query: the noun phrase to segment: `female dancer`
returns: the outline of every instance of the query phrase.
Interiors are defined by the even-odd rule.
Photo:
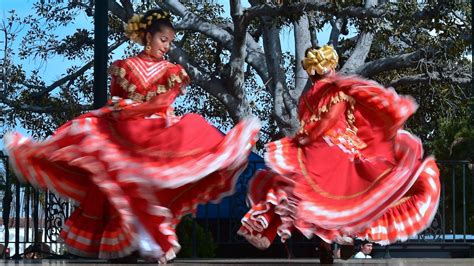
[[[265,156],[266,163],[270,169],[258,172],[251,182],[249,189],[251,208],[242,220],[242,226],[238,233],[258,248],[267,248],[278,233],[283,242],[291,236],[291,231],[294,227],[309,238],[316,234],[327,243],[336,242],[343,244],[351,241],[352,237],[364,239],[384,245],[400,240],[404,241],[429,226],[437,209],[440,192],[438,169],[433,158],[422,159],[423,153],[420,139],[401,129],[404,123],[415,111],[417,106],[411,98],[397,95],[393,89],[387,89],[374,82],[351,76],[344,76],[333,73],[339,57],[331,45],[318,49],[309,49],[302,64],[314,82],[313,87],[301,97],[298,110],[301,126],[298,135],[269,143]]]
[[[4,140],[17,176],[37,187],[51,190],[76,202],[78,206],[62,228],[61,236],[69,252],[81,256],[105,258],[118,258],[126,256],[137,250],[144,256],[158,258],[162,261],[171,260],[180,249],[175,232],[175,227],[183,215],[195,212],[198,204],[218,200],[232,192],[233,186],[240,172],[245,169],[249,152],[254,143],[260,126],[258,120],[252,118],[241,122],[225,136],[197,114],[188,114],[181,117],[175,116],[171,105],[190,79],[182,67],[164,60],[163,56],[169,49],[175,33],[168,14],[159,10],[152,10],[141,16],[135,15],[127,24],[126,33],[132,40],[145,45],[145,50],[136,56],[114,62],[110,68],[112,79],[111,90],[112,100],[109,105],[78,117],[60,127],[53,136],[42,142],[36,142],[17,133],[10,133]]]

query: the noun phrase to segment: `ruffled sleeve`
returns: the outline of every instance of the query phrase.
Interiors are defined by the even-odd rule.
[[[336,76],[333,81],[338,88],[357,102],[356,108],[367,116],[366,118],[374,125],[383,125],[386,138],[393,138],[406,121],[416,110],[418,106],[412,97],[397,94],[393,88],[386,88],[374,81],[368,80],[355,76]]]
[[[337,129],[344,126],[354,136],[361,126],[365,127],[376,128],[384,132],[384,138],[389,139],[393,138],[397,133],[398,129],[402,127],[406,120],[415,112],[417,105],[411,97],[398,95],[392,88],[385,88],[381,85],[373,81],[367,80],[354,76],[346,76],[333,74],[317,82],[305,95],[301,97],[299,108],[299,113],[301,126],[299,134],[308,134],[310,130],[319,126],[322,121],[328,118],[327,114],[335,105],[341,102],[346,102],[345,115],[337,118],[339,124]]]
[[[124,65],[124,60],[118,60],[114,62],[113,62],[111,66],[109,67],[108,72],[111,76],[112,80],[111,81],[111,85],[110,92],[112,97],[115,96],[123,98],[127,98],[127,93],[123,88],[131,85],[125,80],[126,71],[123,65]]]
[[[185,87],[190,83],[190,79],[188,75],[182,66],[177,64],[170,64],[170,66],[168,67],[164,82],[162,90],[167,91],[174,90],[178,91],[182,94],[186,93],[185,92]]]

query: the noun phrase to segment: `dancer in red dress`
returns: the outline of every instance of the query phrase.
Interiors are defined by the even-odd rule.
[[[152,10],[141,16],[135,15],[127,25],[126,32],[132,40],[145,44],[145,50],[137,56],[114,62],[110,68],[112,78],[111,93],[113,97],[108,106],[82,115],[60,127],[53,136],[42,142],[36,142],[17,133],[10,133],[5,139],[6,147],[18,177],[37,187],[51,190],[76,202],[78,206],[62,228],[61,236],[69,252],[80,256],[104,258],[118,258],[126,256],[137,250],[144,256],[158,258],[164,261],[172,259],[180,248],[174,229],[183,215],[195,212],[198,204],[217,200],[231,193],[237,178],[246,166],[249,153],[256,140],[260,125],[258,119],[250,118],[242,121],[225,136],[197,114],[188,114],[181,117],[175,116],[171,105],[189,81],[188,76],[181,66],[173,64],[163,59],[175,35],[167,13],[159,10]]]
[[[320,49],[308,49],[303,65],[315,83],[312,88],[301,97],[298,110],[301,126],[299,133],[294,137],[287,137],[268,144],[264,159],[270,169],[258,172],[251,181],[249,188],[249,198],[252,205],[250,211],[244,216],[239,233],[255,246],[262,249],[267,248],[278,234],[283,242],[290,237],[294,227],[310,239],[315,234],[328,243],[349,243],[352,237],[364,239],[384,245],[400,240],[404,241],[429,226],[437,210],[440,193],[439,172],[433,157],[424,158],[420,140],[402,129],[404,123],[415,111],[417,106],[411,98],[397,95],[393,89],[387,89],[376,83],[353,76],[344,76],[334,73],[338,58],[334,49],[328,45]]]

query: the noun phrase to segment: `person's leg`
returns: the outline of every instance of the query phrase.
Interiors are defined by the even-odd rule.
[[[340,258],[344,260],[347,260],[351,258],[355,253],[354,245],[340,245]]]
[[[331,247],[331,244],[327,243],[323,240],[321,240],[319,245],[318,248],[319,256],[321,265],[322,264],[333,264],[334,262],[334,258]]]

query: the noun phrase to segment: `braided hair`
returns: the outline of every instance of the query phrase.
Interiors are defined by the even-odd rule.
[[[325,45],[322,47],[312,47],[308,48],[305,52],[305,57],[301,62],[303,67],[307,72],[312,79],[312,80],[319,79],[325,75],[336,69],[338,62],[339,57],[338,57],[337,53],[333,47],[329,45]]]
[[[135,14],[128,22],[125,27],[125,33],[127,37],[138,44],[143,45],[146,43],[146,34],[154,35],[157,32],[161,32],[165,27],[175,30],[171,22],[171,18],[169,13],[165,11],[158,9],[148,10],[145,14]]]

